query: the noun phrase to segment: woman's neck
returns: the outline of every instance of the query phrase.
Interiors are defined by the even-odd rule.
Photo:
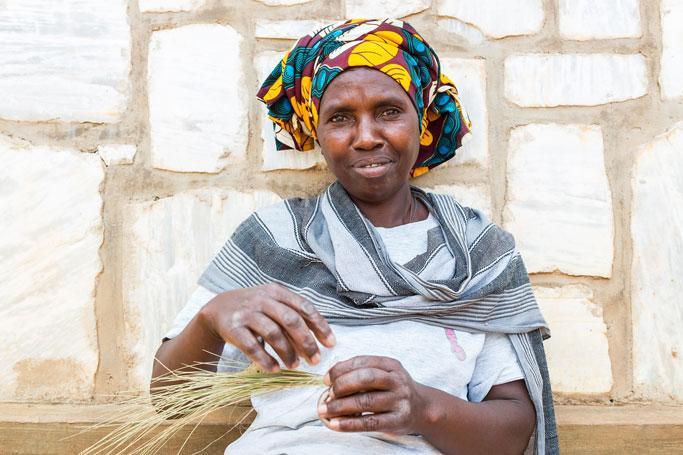
[[[367,219],[376,227],[380,227],[389,228],[426,219],[428,215],[428,210],[418,199],[413,197],[410,187],[408,184],[388,199],[380,202],[374,201],[365,201],[357,199],[349,195],[353,201]]]

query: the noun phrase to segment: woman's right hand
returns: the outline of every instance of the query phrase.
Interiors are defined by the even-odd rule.
[[[257,338],[259,336],[270,345],[288,368],[297,368],[301,356],[310,364],[317,364],[321,358],[316,338],[326,347],[332,347],[335,343],[335,338],[327,322],[311,302],[280,285],[273,283],[250,288],[237,289],[219,294],[206,304],[200,312],[200,318],[208,330],[216,337],[238,348],[253,361],[269,371],[279,371],[279,362],[268,354]]]

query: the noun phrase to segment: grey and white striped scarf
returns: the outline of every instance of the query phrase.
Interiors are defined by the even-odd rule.
[[[360,212],[341,185],[335,181],[322,195],[309,199],[289,199],[280,204],[259,210],[240,225],[200,278],[199,284],[216,293],[232,289],[276,282],[309,299],[330,323],[349,325],[383,324],[407,319],[441,327],[458,329],[469,332],[495,332],[508,334],[525,376],[526,385],[536,410],[537,422],[534,441],[534,453],[557,453],[557,439],[551,393],[542,341],[549,333],[534,297],[525,267],[511,235],[483,217],[479,211],[462,206],[453,198],[412,188],[413,194],[427,206],[442,228],[428,231],[428,250],[403,266],[390,260],[378,232]],[[448,280],[431,280],[435,270],[443,271],[445,267],[453,272]]]

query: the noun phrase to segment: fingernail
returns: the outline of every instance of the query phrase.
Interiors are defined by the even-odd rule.
[[[312,356],[314,357],[311,357],[311,364],[318,364],[320,360],[320,355],[321,354],[317,353]]]
[[[327,414],[327,406],[323,403],[322,403],[318,405],[318,414],[323,415]]]
[[[326,373],[323,378],[323,383],[328,386],[330,385],[330,380],[329,373]]]
[[[297,358],[291,365],[291,369],[295,369],[299,367],[300,363],[299,359]]]
[[[336,345],[336,337],[331,333],[326,339],[328,345],[332,346]]]
[[[335,430],[339,428],[339,419],[335,418],[329,420],[329,425],[332,429],[336,429]]]

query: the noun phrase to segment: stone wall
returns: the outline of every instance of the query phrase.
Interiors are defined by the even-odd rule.
[[[156,345],[193,288],[198,275],[238,223],[253,209],[289,196],[315,194],[332,180],[318,153],[276,153],[263,108],[254,96],[259,84],[295,38],[322,24],[350,17],[405,16],[439,52],[444,70],[460,89],[474,126],[474,139],[460,150],[456,160],[415,180],[416,185],[454,195],[465,204],[478,207],[515,235],[554,337],[546,345],[554,388],[559,402],[683,401],[683,58],[683,0],[380,0],[20,0],[0,3],[0,329],[0,401],[82,402],[107,401],[106,395],[146,386]]]

